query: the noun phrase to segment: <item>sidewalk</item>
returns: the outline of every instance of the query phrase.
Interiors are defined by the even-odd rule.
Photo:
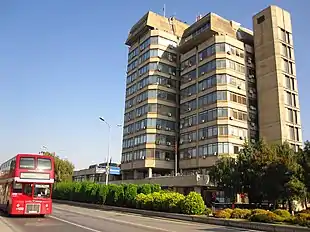
[[[7,225],[2,216],[0,216],[0,232],[16,232],[14,231]]]

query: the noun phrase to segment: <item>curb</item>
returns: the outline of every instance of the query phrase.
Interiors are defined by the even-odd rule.
[[[86,208],[106,210],[109,211],[117,211],[121,212],[138,214],[148,216],[157,216],[157,217],[173,219],[185,221],[190,221],[200,223],[210,224],[230,227],[234,227],[252,230],[258,230],[270,232],[310,232],[310,228],[303,227],[290,225],[279,225],[273,224],[252,222],[236,220],[226,219],[210,218],[203,216],[197,216],[178,214],[155,211],[153,211],[121,207],[102,205],[85,203],[77,202],[62,200],[57,200],[53,199],[53,203],[65,204],[73,206],[77,206]]]

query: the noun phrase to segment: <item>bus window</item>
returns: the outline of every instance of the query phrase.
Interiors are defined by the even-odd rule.
[[[43,170],[51,170],[52,168],[51,160],[50,159],[38,158],[38,161],[37,168]]]
[[[14,193],[22,193],[22,185],[23,184],[14,182],[13,184],[12,191]]]
[[[34,193],[34,197],[49,198],[50,196],[50,185],[46,184],[35,184]]]
[[[32,196],[32,184],[24,184],[23,194],[28,196]]]
[[[19,167],[22,169],[34,169],[35,167],[35,165],[34,158],[28,157],[24,157],[20,158],[20,163]]]

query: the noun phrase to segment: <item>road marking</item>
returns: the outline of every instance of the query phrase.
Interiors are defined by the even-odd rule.
[[[135,218],[154,220],[163,222],[169,222],[177,224],[185,225],[190,226],[195,225],[199,225],[201,226],[206,223],[193,222],[195,221],[187,222],[182,221],[179,219],[168,218],[157,216],[152,216],[148,217],[137,215],[134,213],[126,212],[108,211],[95,209],[91,209],[93,211],[101,212],[101,213],[105,214],[109,214],[115,216],[115,215],[119,215],[131,217],[137,217]],[[84,213],[83,214],[84,209],[83,207],[83,211],[79,211],[79,212],[65,208],[57,207],[53,206],[54,209],[63,210],[61,211],[66,211],[74,213],[78,213],[84,215],[89,215]],[[208,224],[208,226],[217,227],[219,227],[216,225]],[[69,206],[71,207],[81,209],[80,207],[74,206]],[[91,211],[90,210],[90,209],[86,209],[87,210]],[[97,216],[101,218],[103,217]]]
[[[94,232],[103,232],[101,231],[87,227],[79,224],[68,221],[54,216],[48,216],[59,221],[65,222],[65,223],[73,225],[80,228],[88,230]]]
[[[242,231],[249,232],[263,232],[259,230],[247,230],[242,228],[234,227],[228,228],[222,225],[216,225],[204,223],[194,222],[195,221],[190,222],[180,221],[180,219],[166,218],[162,218],[159,216],[154,216],[148,217],[137,215],[134,213],[129,213],[114,211],[107,211],[98,209],[94,209],[82,208],[77,206],[73,206],[67,205],[70,207],[65,208],[59,207],[59,205],[55,206],[52,207],[59,210],[60,210],[78,214],[83,215],[90,215],[83,213],[87,210],[88,211],[94,211],[99,212],[103,214],[108,214],[107,216],[111,215],[112,216],[120,215],[125,216],[134,217],[142,219],[146,219],[158,221],[165,222],[173,223],[182,225],[191,226],[195,225],[200,226],[208,225],[209,227],[216,228],[221,227],[219,228],[224,228],[230,230],[236,231],[236,229],[241,229]],[[150,227],[153,229],[166,232],[176,232],[170,230],[162,229],[155,227]],[[97,218],[102,218],[108,220],[110,220],[110,218],[103,217],[98,215]],[[124,223],[130,223],[125,221],[120,221]],[[147,227],[146,225],[142,225],[143,227]],[[82,211],[78,209],[83,209],[83,211]],[[136,225],[140,224],[136,224],[132,223],[132,224]],[[72,210],[68,208],[73,208]],[[116,220],[118,219],[114,219],[112,220]]]
[[[96,218],[100,218],[108,221],[125,224],[137,227],[147,228],[148,229],[165,232],[177,232],[175,231],[169,230],[161,228],[150,226],[142,224],[134,223],[126,221],[115,219],[98,216],[93,216]],[[54,216],[49,216],[55,219],[60,220],[64,222],[66,222],[66,220],[62,219],[59,218]],[[81,215],[86,215],[84,214],[75,212],[68,210],[64,210],[67,211],[72,212]],[[100,232],[102,231],[95,230],[90,228],[91,231],[96,232]],[[68,224],[77,225],[79,225],[78,224],[71,222]],[[83,229],[87,229],[87,226],[86,228]],[[85,226],[81,227],[82,228]],[[80,226],[82,226],[81,224]]]

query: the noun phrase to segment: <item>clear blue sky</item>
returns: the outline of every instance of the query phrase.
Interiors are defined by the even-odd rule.
[[[98,120],[99,115],[104,117],[113,127],[111,152],[114,160],[119,161],[121,152],[122,129],[115,126],[123,121],[123,116],[127,52],[124,42],[131,26],[149,10],[161,13],[165,2],[167,16],[175,14],[177,18],[193,23],[196,15],[212,11],[228,19],[232,19],[243,24],[247,28],[252,28],[252,15],[271,4],[276,4],[292,13],[295,48],[302,114],[303,132],[303,140],[310,139],[310,123],[306,121],[310,110],[308,105],[309,73],[305,70],[310,67],[309,56],[310,52],[309,39],[310,35],[309,24],[305,20],[309,16],[310,0],[253,1],[237,0],[233,1],[225,0],[212,1],[198,0],[185,1],[171,0],[142,1],[68,0],[40,1],[42,0],[17,1],[1,0],[0,5],[0,155],[1,162],[17,153],[38,152],[42,145],[46,145],[49,150],[69,159],[79,168],[86,167],[93,162],[100,162],[106,157],[107,147],[107,126]]]

